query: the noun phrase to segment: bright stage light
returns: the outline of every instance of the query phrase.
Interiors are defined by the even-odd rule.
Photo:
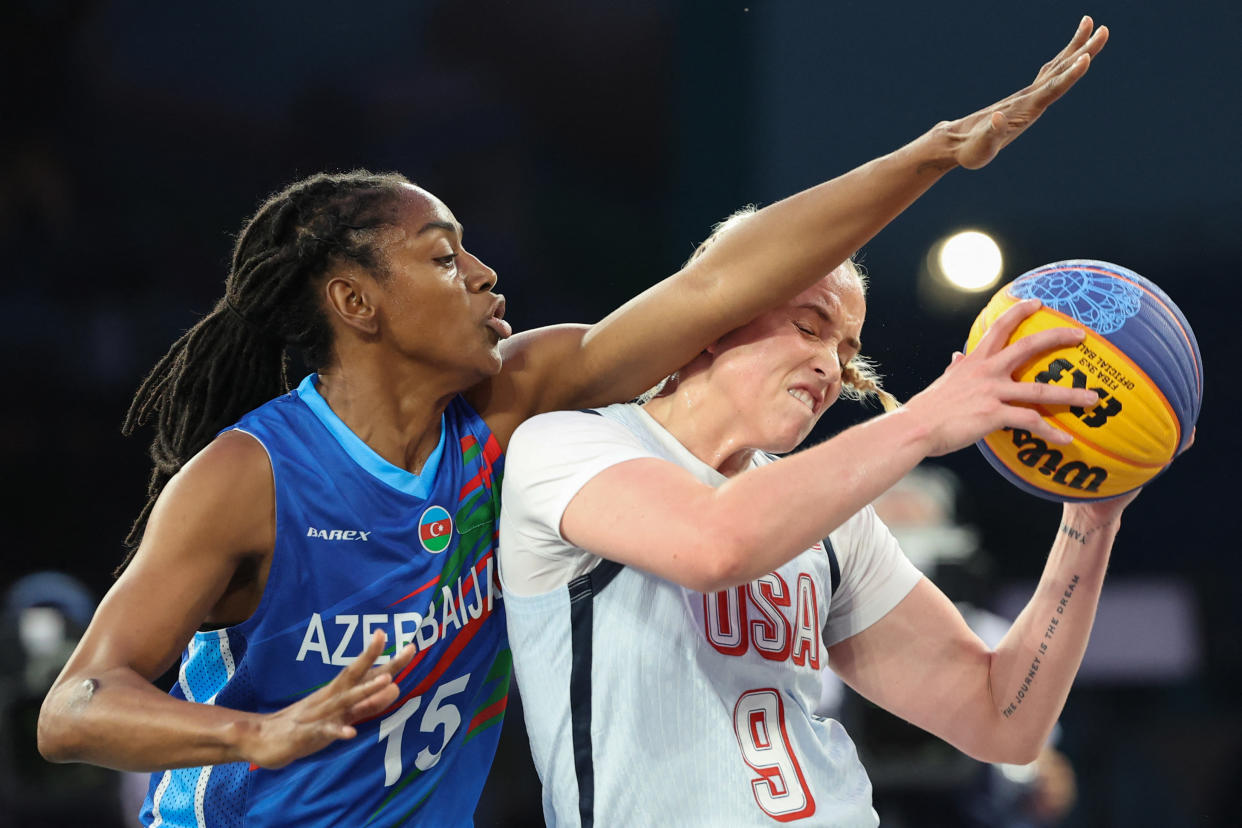
[[[937,258],[940,271],[945,281],[956,289],[969,292],[981,292],[991,288],[997,284],[1003,268],[1003,259],[999,246],[988,234],[973,230],[960,232],[948,238],[941,244]]]

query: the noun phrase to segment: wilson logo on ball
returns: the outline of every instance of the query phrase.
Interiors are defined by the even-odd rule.
[[[1003,430],[1010,433],[1018,462],[1050,478],[1052,483],[1067,489],[1093,493],[1097,492],[1108,476],[1107,470],[1097,466],[1090,466],[1079,460],[1064,462],[1064,453],[1058,449],[1050,448],[1044,440],[1025,430],[1007,428]]]

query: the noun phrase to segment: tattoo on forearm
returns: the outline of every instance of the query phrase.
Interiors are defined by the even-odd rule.
[[[1089,540],[1097,531],[1115,529],[1117,524],[1116,520],[1104,522],[1086,529],[1079,529],[1065,522],[1060,526],[1059,531],[1070,539],[1078,542],[1083,545],[1087,544]]]
[[[1083,545],[1086,544],[1091,533],[1090,531],[1081,531],[1066,524],[1062,524],[1059,531],[1063,534]]]
[[[1037,655],[1034,656],[1028,672],[1013,699],[1002,712],[1005,718],[1011,717],[1028,696],[1037,673],[1042,663],[1041,658],[1048,655],[1050,644],[1059,627],[1060,619],[1064,613],[1080,579],[1078,574],[1073,575],[1057,605],[1055,613],[1050,620],[1045,631],[1044,640],[1040,642]]]

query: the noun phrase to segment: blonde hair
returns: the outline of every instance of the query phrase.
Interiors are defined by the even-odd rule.
[[[901,402],[881,386],[882,375],[878,373],[874,361],[862,355],[856,355],[842,368],[842,386],[841,397],[855,402],[866,403],[876,399],[887,413],[901,407]],[[740,208],[713,226],[711,234],[698,245],[686,261],[687,265],[699,258],[723,233],[745,220],[758,211],[758,207],[752,203]],[[848,265],[862,287],[865,297],[868,284],[866,273],[851,254],[843,264]],[[657,395],[671,379],[676,378],[675,373],[644,394],[640,399],[644,402]]]
[[[901,403],[896,397],[881,386],[881,376],[875,369],[874,362],[866,357],[857,354],[843,367],[841,397],[857,402],[868,402],[873,398],[878,400],[885,412],[891,412],[901,407]]]

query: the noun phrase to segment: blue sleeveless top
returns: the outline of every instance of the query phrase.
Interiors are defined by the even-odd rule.
[[[274,771],[238,763],[153,773],[141,819],[151,826],[376,826],[469,824],[497,745],[512,670],[494,557],[503,458],[498,443],[482,420],[460,396],[453,399],[442,417],[440,442],[418,476],[386,462],[346,427],[317,392],[312,374],[295,390],[243,416],[235,427],[257,438],[270,456],[276,491],[276,546],[263,596],[253,616],[237,626],[195,634],[183,656],[173,697],[259,713],[279,710],[326,684],[360,653],[376,628],[387,632],[386,658],[408,641],[418,648],[411,665],[398,675],[399,699],[378,715],[356,724],[358,735]]]

